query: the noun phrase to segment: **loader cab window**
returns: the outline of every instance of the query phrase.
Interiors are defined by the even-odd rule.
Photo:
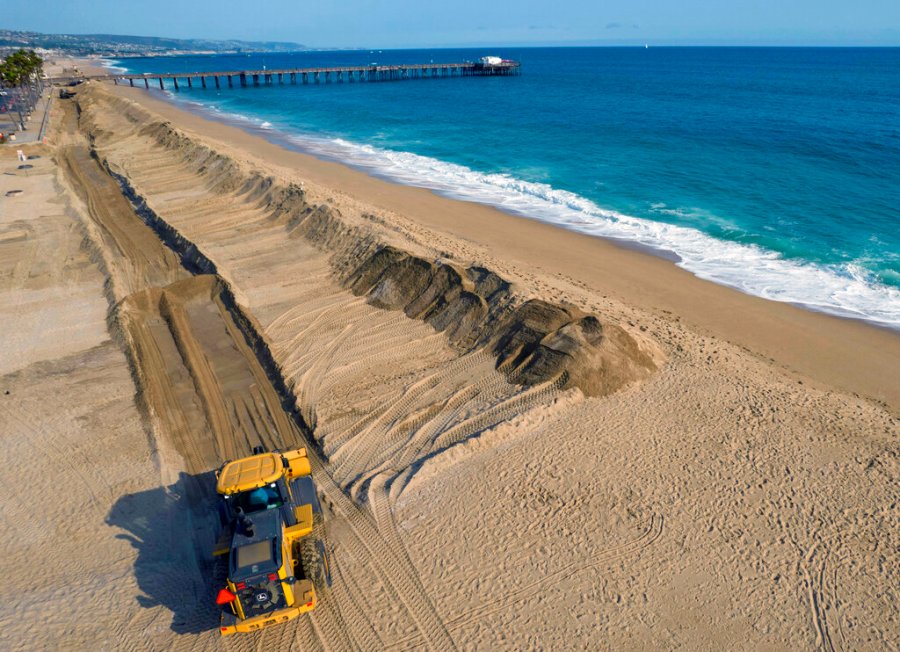
[[[235,548],[233,552],[233,570],[236,578],[270,571],[276,568],[275,539],[267,539]]]
[[[232,509],[239,507],[247,514],[280,507],[283,505],[283,499],[275,483],[268,485],[234,495],[232,505]]]
[[[272,555],[273,547],[274,542],[269,538],[264,541],[259,541],[236,549],[235,567],[239,570],[246,568],[253,568],[258,567],[262,564],[269,564],[274,561]]]

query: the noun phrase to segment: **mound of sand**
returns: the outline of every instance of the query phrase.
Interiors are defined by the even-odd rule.
[[[615,325],[602,326],[598,319],[575,308],[532,299],[515,306],[510,284],[489,270],[473,266],[463,269],[443,261],[431,262],[390,246],[380,246],[345,281],[355,294],[367,296],[372,304],[381,308],[404,311],[409,317],[426,321],[437,330],[446,332],[451,342],[463,348],[486,345],[497,357],[497,367],[514,382],[530,385],[562,378],[564,387],[578,387],[588,396],[608,394],[636,381],[644,379],[657,368],[655,363],[624,330]]]

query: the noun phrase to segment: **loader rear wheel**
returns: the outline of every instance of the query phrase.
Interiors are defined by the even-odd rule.
[[[307,578],[312,581],[317,591],[322,592],[327,588],[331,587],[332,581],[330,562],[323,541],[319,539],[308,538],[300,542],[300,555]]]
[[[329,589],[332,585],[332,578],[330,558],[326,550],[324,542],[321,540],[317,540],[317,549],[318,547],[321,563],[321,567],[325,583]]]

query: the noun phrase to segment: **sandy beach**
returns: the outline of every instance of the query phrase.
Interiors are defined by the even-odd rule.
[[[84,648],[227,649],[895,649],[900,633],[896,603],[900,519],[897,512],[900,336],[895,332],[753,297],[698,279],[667,260],[478,205],[451,200],[279,147],[255,135],[191,114],[143,91],[89,82],[73,100],[53,102],[47,145],[32,146],[34,169],[18,170],[14,149],[0,149],[0,300],[4,338],[0,353],[0,447],[19,464],[4,466],[1,514],[22,536],[3,544],[4,599],[17,607],[0,615],[0,641],[8,649]],[[335,561],[335,584],[310,615],[260,633],[219,640],[210,554],[215,538],[211,471],[260,443],[268,447],[308,446],[327,514],[328,544]],[[42,509],[27,509],[26,486],[38,490]],[[34,477],[23,470],[49,461],[54,473]],[[46,570],[37,581],[28,570],[37,558]]]

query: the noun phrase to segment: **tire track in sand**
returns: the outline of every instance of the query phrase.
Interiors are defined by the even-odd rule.
[[[489,403],[502,402],[502,392],[510,387],[501,375],[493,372],[491,360],[485,356],[486,360],[491,366],[481,373],[477,382],[463,387],[448,397],[434,413],[425,412],[424,416],[406,427],[410,434],[406,440],[384,455],[385,461],[361,475],[359,479],[353,486],[353,492],[359,491],[377,475],[389,471],[395,476],[432,452],[435,440],[442,433],[467,410],[472,408],[477,398],[486,394],[485,401]]]
[[[476,607],[471,608],[448,620],[447,627],[452,631],[459,630],[484,618],[508,609],[518,603],[534,598],[542,588],[576,575],[604,566],[630,555],[638,555],[644,550],[654,544],[662,535],[664,527],[664,519],[662,515],[653,513],[641,534],[634,539],[623,544],[602,550],[591,556],[588,560],[571,562],[533,582],[518,588],[497,599],[488,601]],[[420,647],[421,641],[416,637],[411,637],[394,644],[390,649],[411,650]]]
[[[843,633],[841,625],[841,616],[836,599],[837,567],[832,568],[828,562],[832,552],[823,540],[817,539],[809,548],[801,560],[799,565],[807,595],[807,603],[816,639],[816,647],[829,652],[837,652],[842,650]],[[837,625],[837,645],[832,636],[832,625],[835,621]],[[828,585],[829,572],[831,570],[832,594],[830,598]]]
[[[330,594],[338,600],[338,607],[341,613],[351,614],[355,629],[347,628],[348,633],[352,635],[355,640],[362,641],[357,643],[363,651],[384,649],[385,644],[370,623],[364,616],[366,612],[366,606],[358,597],[366,594],[351,574],[345,571],[339,554],[333,554],[329,551],[332,569],[335,581]]]
[[[439,651],[456,649],[456,645],[422,585],[417,571],[408,558],[398,555],[396,551],[385,539],[369,515],[344,492],[329,473],[322,459],[316,454],[309,457],[314,477],[321,479],[319,486],[327,502],[343,518],[355,536],[343,539],[340,545],[349,549],[359,558],[366,558],[385,586],[398,600],[413,619],[422,634],[421,641],[423,646]]]
[[[381,461],[384,457],[376,455],[378,448],[391,443],[392,439],[388,437],[396,423],[405,415],[415,412],[417,406],[426,406],[442,399],[437,394],[454,386],[454,380],[465,379],[474,367],[485,362],[481,354],[469,354],[460,357],[448,364],[443,366],[424,378],[406,387],[400,396],[381,411],[377,418],[351,437],[331,455],[334,465],[334,476],[340,478],[342,484],[347,484],[366,470],[362,466],[363,462]],[[394,431],[394,437],[402,436],[402,431]]]

